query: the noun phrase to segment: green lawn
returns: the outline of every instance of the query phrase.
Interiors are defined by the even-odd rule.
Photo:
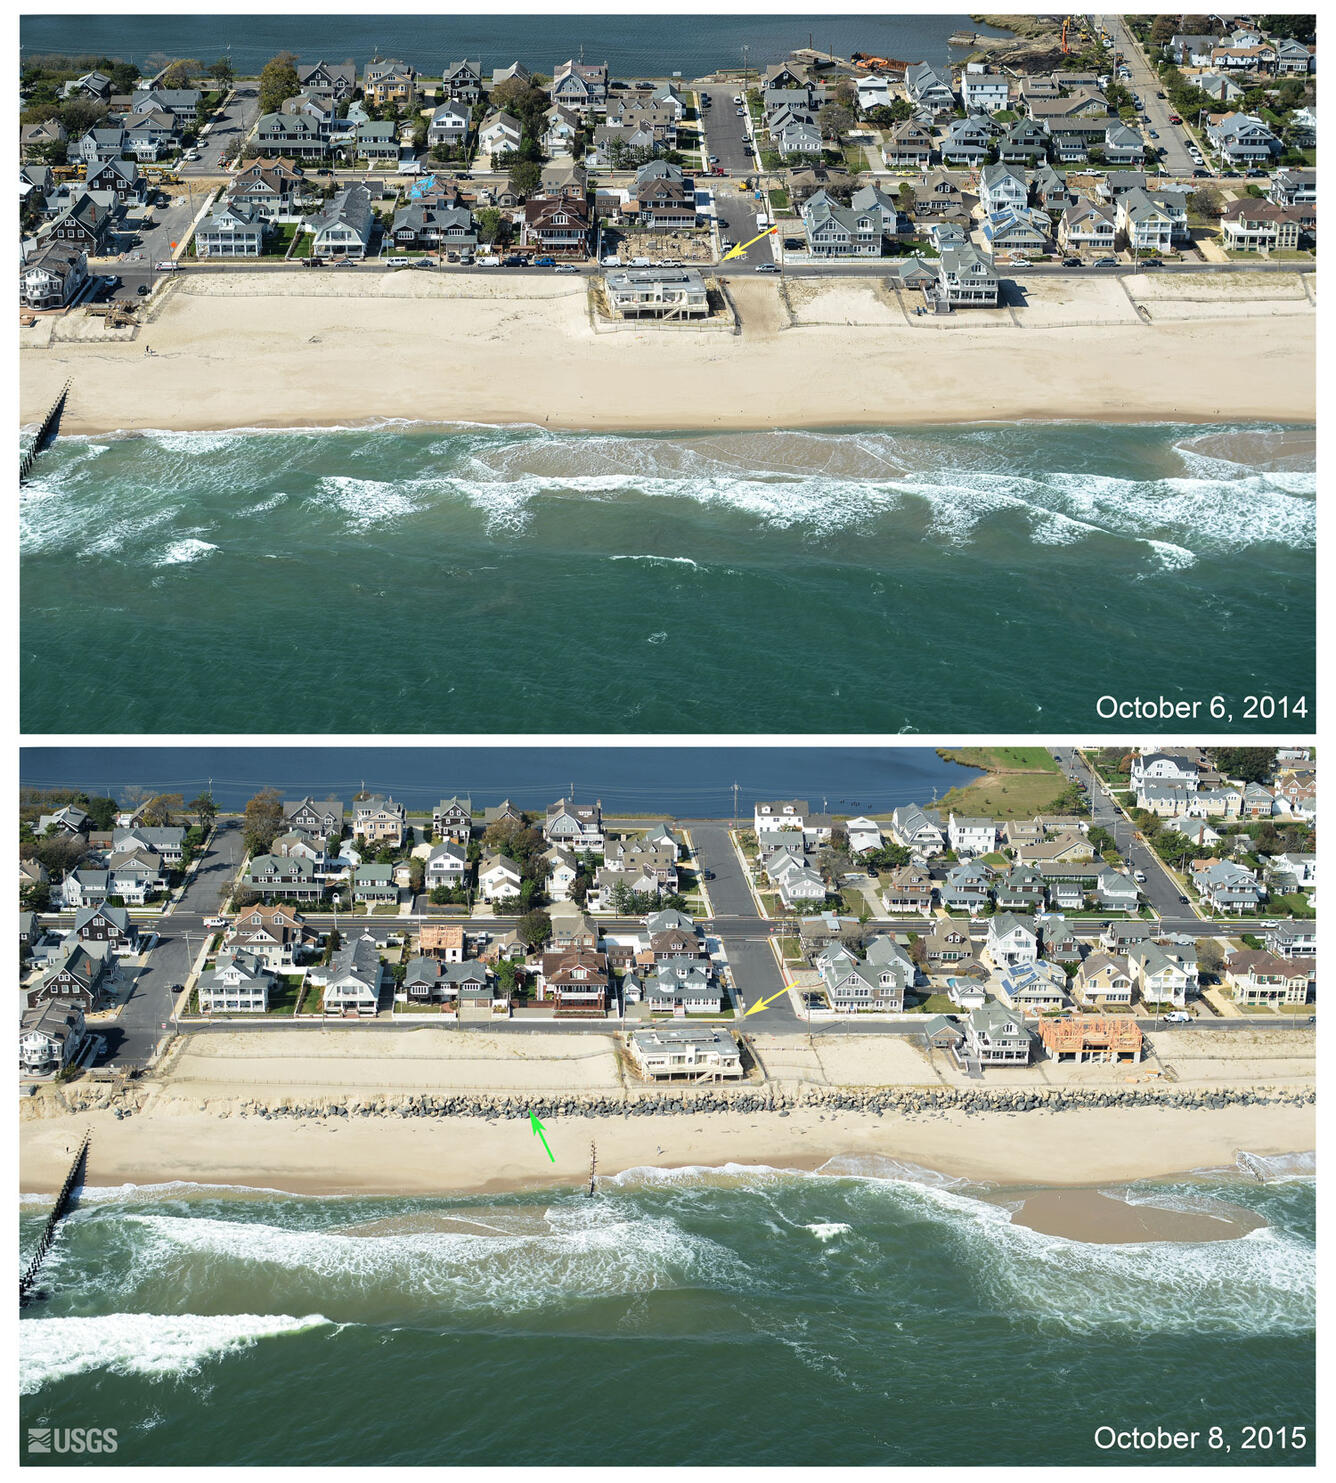
[[[770,203],[776,210],[787,210],[790,205],[790,198],[787,189],[771,187],[768,192]]]
[[[313,234],[304,231],[298,239],[291,255],[294,258],[307,258],[311,256],[313,244]]]
[[[990,771],[1017,770],[1057,773],[1060,769],[1056,760],[1044,747],[1010,746],[975,746],[937,749],[943,759]]]
[[[907,1001],[905,1007],[907,1012],[930,1014],[952,1014],[958,1012],[958,1008],[947,994],[930,994],[923,998],[919,1003],[911,1005]]]
[[[802,962],[801,942],[799,938],[788,936],[780,938],[781,953],[784,958]]]

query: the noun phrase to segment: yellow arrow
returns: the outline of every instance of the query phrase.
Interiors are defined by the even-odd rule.
[[[747,242],[731,249],[725,254],[721,261],[726,261],[743,253],[752,245],[766,236],[776,233],[778,229],[777,223]]]
[[[779,998],[783,997],[788,993],[788,989],[786,988],[775,994],[754,1004],[745,1011],[743,1017],[747,1017],[754,1013],[758,1012]]]

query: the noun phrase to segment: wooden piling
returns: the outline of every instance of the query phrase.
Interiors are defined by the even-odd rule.
[[[19,475],[20,484],[26,481],[38,456],[50,440],[57,426],[71,387],[71,382],[67,379],[45,416],[33,442],[20,458]]]
[[[91,1132],[86,1130],[59,1192],[33,1255],[19,1283],[19,1297],[21,1306],[31,1300],[38,1275],[53,1243],[59,1223],[68,1212],[76,1185],[80,1180],[84,1169]]]

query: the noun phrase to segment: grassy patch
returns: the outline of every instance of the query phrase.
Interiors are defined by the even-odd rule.
[[[1026,818],[1051,810],[1066,787],[1061,777],[1042,772],[991,772],[962,788],[953,788],[938,801],[937,808],[943,812],[955,811],[964,815],[1000,818]]]
[[[939,755],[945,760],[990,771],[1014,770],[1056,773],[1060,771],[1058,763],[1047,750],[1041,747],[1015,746],[977,746],[960,748],[939,749]]]
[[[787,210],[790,205],[790,198],[787,189],[771,187],[768,191],[770,204],[777,210]]]
[[[780,937],[781,954],[785,958],[801,962],[803,957],[800,939],[790,936]]]

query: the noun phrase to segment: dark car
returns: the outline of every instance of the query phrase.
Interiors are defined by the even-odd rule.
[[[1230,170],[1223,172],[1221,178],[1230,179],[1237,179],[1242,178],[1239,172]]]
[[[1067,267],[1080,267],[1083,261],[1078,257],[1069,257],[1062,260],[1062,266]]]
[[[1165,265],[1162,259],[1155,258],[1150,258],[1143,261],[1141,265],[1145,269],[1156,268],[1161,268]]]
[[[1203,168],[1197,168],[1192,171],[1193,178],[1209,178],[1209,172]]]
[[[1179,900],[1180,904],[1189,904],[1189,900],[1187,896],[1184,895],[1180,895]]]
[[[148,284],[140,284],[136,291],[139,296],[147,296],[151,290]]]
[[[704,870],[702,873],[702,878],[707,881],[715,879],[715,872],[708,870]]]
[[[1247,172],[1247,178],[1254,179],[1266,179],[1269,173],[1263,169],[1252,169]]]

